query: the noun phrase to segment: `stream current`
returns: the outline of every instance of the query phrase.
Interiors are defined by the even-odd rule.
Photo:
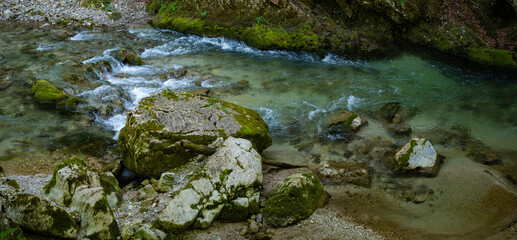
[[[274,144],[263,154],[269,158],[299,164],[323,162],[367,163],[372,169],[372,188],[375,196],[384,195],[385,199],[367,209],[358,205],[346,206],[361,213],[360,218],[365,222],[382,223],[388,227],[429,233],[433,236],[463,236],[478,232],[480,236],[491,235],[482,229],[500,230],[517,218],[515,181],[517,173],[517,75],[457,66],[414,51],[378,60],[349,60],[332,55],[258,50],[238,41],[218,37],[209,38],[150,28],[114,31],[72,31],[64,29],[43,30],[27,26],[3,25],[0,29],[0,77],[10,76],[13,82],[9,88],[0,92],[0,164],[7,168],[6,162],[32,159],[35,153],[66,147],[72,149],[83,144],[85,140],[102,139],[103,143],[114,145],[119,131],[125,124],[127,111],[132,110],[142,98],[164,89],[187,91],[204,88],[209,89],[212,96],[256,110],[269,125]],[[446,159],[438,176],[434,178],[397,176],[383,165],[383,161],[365,149],[389,145],[401,146],[411,138],[394,136],[377,116],[380,109],[389,102],[399,102],[405,111],[404,122],[412,127],[411,137],[428,137]],[[82,98],[89,110],[73,114],[42,106],[34,101],[30,93],[29,82],[31,78],[47,80],[67,93]],[[356,112],[369,123],[351,143],[322,141],[324,117],[339,109]],[[113,69],[111,73],[99,72],[95,78],[73,79],[71,75],[82,74],[77,66],[102,61],[109,61]],[[132,49],[147,62],[142,66],[127,66],[111,57],[110,53],[121,48]],[[410,195],[424,185],[428,200],[423,204],[415,204]],[[479,155],[488,151],[499,158],[491,166],[483,165]],[[170,76],[174,70],[185,70],[186,74],[179,77]],[[483,187],[475,186],[475,181],[482,181]]]

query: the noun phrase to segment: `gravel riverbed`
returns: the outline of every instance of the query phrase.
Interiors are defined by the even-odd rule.
[[[98,8],[92,5],[88,6],[88,0],[2,0],[0,3],[0,20],[14,20],[20,22],[38,22],[50,24],[63,24],[73,26],[79,26],[92,27],[96,26],[105,27],[115,27],[137,25],[145,24],[151,18],[145,10],[145,2],[132,0],[111,0],[112,4],[108,7],[104,6]]]

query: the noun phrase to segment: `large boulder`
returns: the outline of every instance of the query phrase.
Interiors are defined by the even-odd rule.
[[[106,197],[106,196],[102,187],[92,187],[85,185],[83,185],[78,187],[75,191],[70,208],[73,211],[80,212],[81,224],[79,234],[81,238],[100,239],[116,239],[120,234],[120,230],[115,217]]]
[[[210,157],[204,170],[169,202],[154,224],[160,228],[169,231],[191,227],[200,228],[207,228],[221,213],[225,216],[223,220],[228,221],[243,221],[250,215],[258,211],[259,195],[262,182],[262,176],[261,157],[248,140],[229,137],[224,143],[223,147]]]
[[[258,114],[253,110],[242,107],[235,104],[206,97],[197,96],[187,93],[179,93],[169,90],[164,90],[152,96],[142,99],[136,108],[128,114],[126,125],[120,132],[118,143],[124,165],[129,169],[142,176],[159,178],[162,173],[181,165],[199,155],[212,155],[216,150],[212,144],[220,137],[225,138],[231,136],[250,140],[255,148],[260,151],[271,145],[272,139],[268,132],[268,126]]]
[[[269,194],[265,209],[265,217],[267,224],[277,227],[282,226],[287,226],[295,223],[307,218],[318,208],[319,208],[325,205],[328,199],[328,195],[319,179],[312,174],[308,173],[302,174],[294,174],[285,179]]]
[[[434,176],[438,173],[440,165],[440,161],[436,152],[433,146],[429,140],[424,138],[413,138],[400,149],[395,155],[393,159],[396,172],[415,172],[424,174]]]
[[[96,169],[88,169],[83,159],[75,157],[61,162],[56,165],[51,179],[48,184],[44,186],[44,191],[48,198],[54,201],[59,205],[69,207],[78,186],[85,185],[92,187],[102,187],[112,208],[122,203],[122,192],[115,177],[111,174],[108,173],[100,174]]]

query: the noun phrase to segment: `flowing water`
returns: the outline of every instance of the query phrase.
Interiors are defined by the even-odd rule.
[[[394,214],[392,220],[398,228],[409,229],[427,228],[432,234],[464,234],[449,230],[469,224],[475,232],[486,222],[474,220],[478,215],[464,216],[456,212],[476,210],[449,202],[479,197],[469,185],[473,178],[482,181],[504,181],[506,193],[494,198],[511,199],[504,206],[515,204],[515,186],[510,182],[517,177],[517,110],[517,75],[459,67],[416,52],[402,52],[396,56],[377,60],[348,60],[331,54],[321,55],[280,51],[260,51],[240,42],[223,38],[208,38],[149,28],[117,31],[72,31],[64,29],[44,30],[27,26],[3,25],[0,29],[0,77],[10,76],[14,83],[7,89],[0,92],[0,160],[6,162],[42,151],[85,144],[85,139],[103,139],[103,144],[115,144],[118,132],[125,124],[125,114],[136,106],[140,99],[166,88],[181,91],[209,88],[212,96],[255,109],[267,121],[275,144],[264,154],[273,157],[283,156],[287,162],[311,161],[366,162],[373,170],[373,187],[391,198],[391,203],[400,198],[386,190],[385,183],[414,181],[434,190],[434,208],[404,202],[390,206],[391,210],[401,208],[412,213],[411,217]],[[357,149],[371,148],[386,141],[399,147],[410,138],[393,136],[376,116],[379,109],[389,102],[399,102],[406,111],[405,122],[412,126],[412,135],[438,139],[434,146],[446,159],[438,178],[397,178],[370,154],[354,154]],[[370,123],[358,136],[359,143],[329,143],[322,140],[322,119],[333,111],[346,110],[357,112]],[[44,79],[85,101],[79,113],[70,113],[43,106],[31,98],[29,84],[31,78]],[[98,72],[96,77],[87,76],[79,80],[69,78],[70,74],[80,74],[81,65],[98,62],[102,60],[110,61],[113,72]],[[109,55],[120,48],[127,48],[139,53],[146,62],[144,66],[128,66],[117,61]],[[497,154],[502,162],[493,167],[488,167],[480,164],[469,151],[477,147]],[[517,213],[515,207],[501,212],[489,210],[503,216],[490,222],[498,227],[514,220]],[[469,176],[469,171],[477,168],[497,176],[496,180],[487,180],[475,174]],[[178,78],[171,76],[168,71],[186,69],[186,74]],[[436,223],[444,220],[451,221],[449,228]],[[382,218],[389,218],[379,213],[364,211]],[[437,213],[429,220],[423,220],[429,213]],[[454,180],[466,186],[453,185]],[[419,218],[413,223],[410,218]]]

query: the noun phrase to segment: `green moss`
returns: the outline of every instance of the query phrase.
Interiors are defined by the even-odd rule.
[[[43,80],[39,80],[33,85],[32,90],[32,92],[37,100],[41,102],[48,103],[56,101],[61,100],[68,97],[64,92],[51,85],[48,81]]]
[[[255,24],[254,26],[246,29],[243,33],[241,37],[244,41],[248,42],[252,46],[263,49],[276,49],[274,48],[286,49],[290,48],[290,44],[292,39],[286,30],[280,27],[269,27],[265,25],[261,24]]]
[[[406,153],[399,156],[399,157],[396,162],[398,168],[402,168],[410,166],[409,165],[409,163],[410,157],[413,151],[413,148],[417,145],[417,141],[415,140],[410,140],[410,147]]]
[[[60,208],[55,207],[51,207],[50,204],[47,208],[47,210],[48,214],[53,217],[53,222],[51,227],[56,235],[62,235],[67,232],[73,229],[77,229],[78,227],[75,222],[73,218],[64,210]]]
[[[218,217],[219,220],[225,222],[236,222],[245,221],[248,217],[250,214],[248,207],[238,205],[232,202],[227,202],[221,211]]]
[[[163,91],[162,90],[161,94],[166,97],[166,98],[171,100],[175,100],[179,99],[178,95],[173,91],[169,89],[167,89]]]
[[[61,162],[57,164],[54,168],[53,174],[51,179],[43,188],[45,194],[49,194],[51,189],[55,186],[56,182],[56,176],[58,171],[63,168],[69,166],[76,165],[80,167],[81,168],[86,168],[86,165],[83,159],[77,157],[73,157],[69,159]]]
[[[76,109],[77,104],[78,104],[82,101],[77,97],[71,97],[67,99],[59,103],[58,102],[58,106],[61,106],[70,111],[75,111]]]
[[[307,173],[305,174],[296,174],[287,178],[281,183],[270,193],[265,210],[267,223],[273,226],[286,226],[297,222],[310,216],[318,207],[322,207],[326,202],[328,198],[327,194],[318,178],[312,174]]]
[[[468,54],[470,58],[476,61],[493,65],[516,67],[517,65],[517,55],[513,52],[506,50],[474,47],[475,48],[471,48]]]
[[[93,207],[94,212],[110,213],[111,210],[107,201],[104,197],[102,198],[96,202],[95,203]]]
[[[100,174],[101,180],[101,185],[106,195],[111,195],[109,194],[115,193],[117,198],[117,205],[121,203],[123,199],[123,193],[121,188],[119,187],[117,179],[113,176],[109,176],[105,174]]]
[[[122,14],[119,12],[114,12],[110,14],[108,14],[109,18],[115,21],[116,21],[122,18]]]

